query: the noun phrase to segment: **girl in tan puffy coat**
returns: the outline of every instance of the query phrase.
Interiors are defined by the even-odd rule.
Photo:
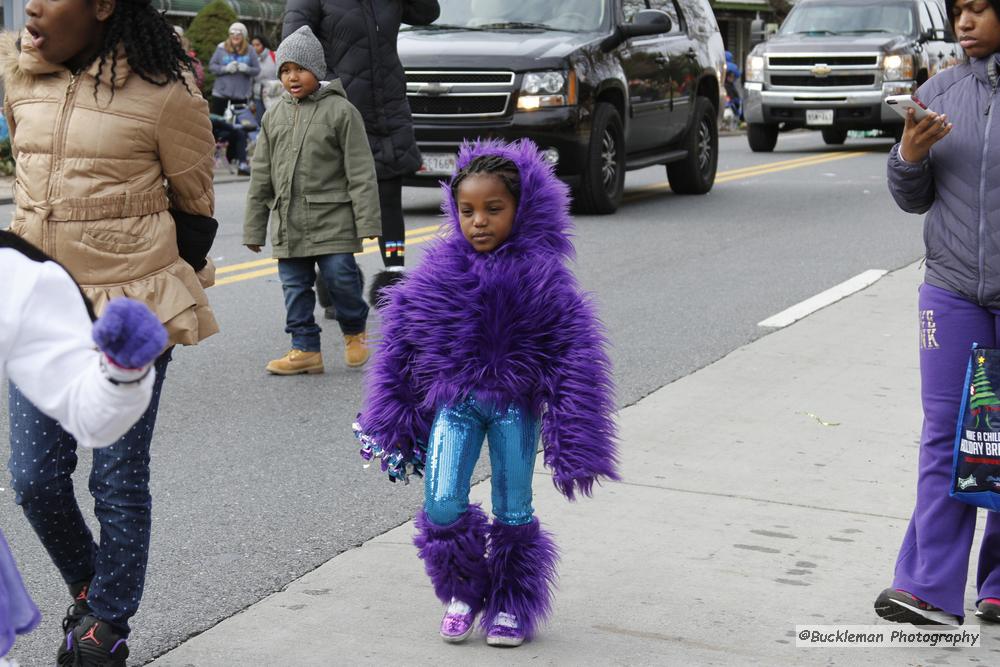
[[[38,411],[13,384],[10,388],[11,472],[16,499],[68,585],[73,601],[63,625],[67,634],[59,642],[58,664],[124,665],[130,619],[136,612],[142,595],[150,535],[149,448],[166,367],[174,344],[192,345],[218,331],[202,287],[211,280],[211,263],[199,274],[179,256],[173,211],[210,218],[214,205],[212,177],[214,143],[206,103],[197,92],[186,55],[175,32],[147,0],[27,0],[25,32],[2,38],[0,64],[6,92],[4,106],[16,159],[15,214],[10,230],[37,246],[67,267],[99,314],[111,298],[124,295],[146,303],[167,327],[169,345],[156,363],[157,377],[151,404],[136,426],[111,447],[95,452],[90,487],[101,528],[100,544],[95,543],[74,497],[70,476],[76,466],[76,441],[55,422]]]

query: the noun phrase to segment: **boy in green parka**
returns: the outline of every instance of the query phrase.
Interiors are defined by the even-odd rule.
[[[330,293],[345,340],[345,360],[349,367],[361,367],[370,357],[365,335],[368,307],[362,296],[363,282],[353,254],[362,251],[361,239],[379,237],[381,228],[376,172],[362,117],[348,100],[339,79],[320,84],[327,74],[322,46],[306,25],[287,37],[277,49],[276,64],[285,95],[265,114],[253,157],[244,228],[244,245],[257,254],[265,243],[268,223],[270,218],[273,255],[277,260],[286,308],[286,332],[292,336],[292,348],[286,355],[267,364],[266,370],[276,375],[324,372],[320,344],[320,329],[314,318],[316,296],[313,289],[317,266]]]

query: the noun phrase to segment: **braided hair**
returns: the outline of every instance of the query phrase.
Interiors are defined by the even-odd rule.
[[[151,0],[118,0],[113,13],[108,21],[99,53],[99,65],[95,90],[95,98],[99,88],[99,80],[105,66],[110,62],[112,97],[115,89],[116,56],[119,45],[123,46],[130,69],[145,81],[161,87],[177,81],[182,82],[190,94],[191,90],[184,78],[185,69],[193,71],[193,60],[184,50],[179,36],[159,11],[152,7]]]
[[[500,178],[516,201],[519,202],[521,191],[521,184],[520,173],[515,163],[511,160],[501,155],[493,155],[481,155],[475,158],[456,173],[451,182],[452,197],[457,201],[459,186],[469,175],[488,174]]]

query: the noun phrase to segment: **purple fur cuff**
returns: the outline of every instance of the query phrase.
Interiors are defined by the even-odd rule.
[[[552,590],[556,586],[558,553],[553,537],[549,532],[542,529],[539,520],[533,517],[529,524],[513,526],[497,521],[492,522],[489,531],[489,562],[491,586],[483,616],[481,620],[484,630],[488,630],[494,619],[501,612],[513,615],[529,640],[551,612]]]
[[[470,504],[467,510],[453,523],[446,526],[439,526],[431,521],[422,510],[415,517],[416,534],[413,541],[424,564],[438,598],[446,604],[453,598],[469,604],[474,615],[483,608],[485,594],[490,581],[485,556],[488,525],[488,518],[478,504]]]

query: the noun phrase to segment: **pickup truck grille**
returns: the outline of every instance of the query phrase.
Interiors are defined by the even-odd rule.
[[[767,55],[766,74],[766,84],[780,89],[819,90],[841,88],[855,88],[874,89],[881,86],[880,53],[824,53],[801,52],[797,53]]]
[[[820,55],[772,56],[768,56],[768,66],[773,67],[803,67],[810,68],[819,64],[824,64],[832,67],[845,66],[875,67],[878,63],[878,54],[864,55],[853,55],[841,56],[818,54]]]
[[[819,77],[808,75],[786,75],[772,74],[770,79],[773,86],[820,87],[857,86],[873,86],[875,82],[875,74],[846,75]]]
[[[427,119],[473,119],[503,116],[508,113],[508,106],[514,91],[515,73],[508,71],[441,71],[411,70],[406,72],[407,84],[407,97],[414,118]]]

